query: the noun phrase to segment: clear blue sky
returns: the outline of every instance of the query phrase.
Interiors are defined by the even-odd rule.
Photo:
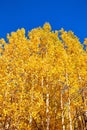
[[[51,25],[53,30],[58,30],[62,28],[62,27],[66,30],[71,30],[79,37],[81,42],[83,42],[83,40],[86,36],[87,38],[87,0],[0,0],[0,38],[4,37],[5,38],[7,33],[9,33],[23,27],[27,30],[25,31],[31,30],[31,29],[36,27],[41,26],[46,22],[49,22]]]

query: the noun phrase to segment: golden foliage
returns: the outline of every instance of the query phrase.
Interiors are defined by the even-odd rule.
[[[83,107],[86,112],[87,98],[86,100],[87,94],[87,51],[83,50],[85,44],[86,46],[87,38],[82,45],[79,40],[72,31],[64,31],[64,29],[57,31],[51,31],[51,27],[49,23],[45,23],[41,29],[41,27],[33,29],[28,33],[28,37],[25,36],[25,29],[23,28],[11,33],[12,34],[7,34],[8,43],[6,43],[4,39],[0,39],[0,129],[5,130],[5,129],[12,130],[52,130],[65,130],[64,127],[71,130],[74,129],[76,121],[75,122],[77,112],[77,108]]]

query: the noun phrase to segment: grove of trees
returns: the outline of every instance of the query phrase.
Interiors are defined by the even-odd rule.
[[[86,37],[82,44],[72,31],[66,31],[63,29],[56,31],[52,31],[49,23],[45,23],[42,27],[35,28],[28,32],[28,36],[26,36],[25,28],[19,29],[15,32],[10,33],[12,34],[7,34],[7,38],[6,42],[2,37],[0,40],[0,130],[87,130],[87,47],[86,49],[87,43]]]

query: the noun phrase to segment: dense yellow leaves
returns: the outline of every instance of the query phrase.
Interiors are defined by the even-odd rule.
[[[42,27],[35,28],[28,32],[28,36],[25,36],[25,29],[23,28],[11,33],[12,34],[7,34],[8,43],[6,43],[4,39],[0,39],[0,124],[0,128],[3,130],[7,129],[10,130],[58,130],[65,130],[64,127],[68,130],[74,129],[76,118],[75,118],[78,108],[83,107],[85,112],[87,110],[86,106],[87,100],[87,60],[87,52],[84,48],[84,45],[86,45],[87,39],[84,40],[84,44],[81,44],[79,40],[72,31],[64,31],[64,29],[57,31],[51,31],[51,27],[49,23],[45,23]],[[80,113],[81,112],[79,108]]]
[[[43,27],[44,30],[48,32],[52,31],[51,30],[51,27],[49,23],[45,23]]]
[[[85,45],[87,45],[87,38],[85,38],[84,41]]]

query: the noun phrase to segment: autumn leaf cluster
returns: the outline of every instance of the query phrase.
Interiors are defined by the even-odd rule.
[[[87,98],[87,48],[86,50],[87,42],[87,37],[82,44],[72,31],[66,31],[63,29],[57,31],[53,31],[49,23],[45,23],[42,27],[35,28],[28,32],[28,36],[26,36],[25,29],[23,28],[9,34],[7,34],[7,40],[0,39],[0,130],[74,130],[75,126],[77,128],[79,127],[76,115],[86,109],[87,101],[86,96]]]

